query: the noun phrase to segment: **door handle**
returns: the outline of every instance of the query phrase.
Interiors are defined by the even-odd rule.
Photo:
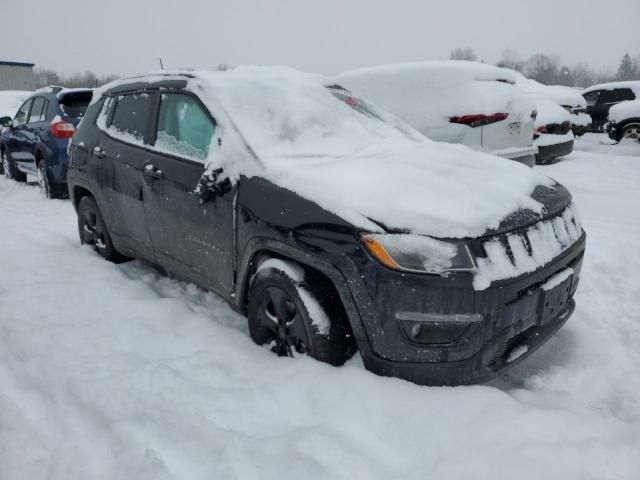
[[[158,169],[152,164],[149,164],[145,165],[143,170],[143,174],[146,178],[153,179],[159,179],[163,178],[163,172],[159,169]]]
[[[98,146],[95,146],[93,150],[93,155],[98,158],[101,159],[105,158],[106,154],[107,153]]]

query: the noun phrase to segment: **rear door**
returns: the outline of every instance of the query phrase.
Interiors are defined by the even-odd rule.
[[[110,97],[105,101],[96,123],[101,132],[97,143],[89,151],[90,164],[95,170],[94,177],[98,184],[100,195],[100,207],[116,243],[149,260],[154,260],[153,250],[146,222],[143,203],[142,180],[142,167],[147,157],[145,145],[149,135],[149,126],[154,105],[156,92],[145,92],[126,93]]]
[[[167,269],[228,297],[233,290],[234,252],[234,239],[233,224],[235,189],[202,204],[194,191],[204,171],[204,164],[210,149],[217,147],[216,122],[198,98],[180,91],[160,94],[155,134],[153,140],[155,153],[148,153],[143,174],[144,206],[157,261]]]

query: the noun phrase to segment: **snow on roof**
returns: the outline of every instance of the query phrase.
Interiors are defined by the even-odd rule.
[[[638,96],[640,96],[640,80],[638,81],[627,81],[611,82],[594,85],[587,88],[583,90],[582,94],[588,93],[592,91],[599,90],[610,90],[624,88],[628,88],[632,90]]]
[[[515,118],[528,117],[534,108],[532,103],[510,84],[515,82],[515,72],[477,62],[457,61],[433,61],[380,66],[348,71],[333,78],[337,83],[366,97],[397,115],[423,133],[448,126],[450,117],[472,114],[491,114],[502,112],[513,114]]]
[[[633,118],[640,119],[640,100],[635,100],[631,101],[624,101],[612,106],[609,111],[608,115],[608,119],[617,123],[621,122],[621,121]]]
[[[527,93],[535,95],[549,98],[561,106],[580,107],[586,107],[586,102],[580,91],[570,87],[558,85],[545,85],[527,77],[515,71],[516,77],[516,85]]]
[[[62,90],[58,91],[56,97],[57,95],[58,100],[60,100],[69,94],[82,93],[89,93],[93,92],[93,89],[89,88],[63,88]]]
[[[233,181],[241,175],[262,177],[318,204],[364,230],[381,231],[378,221],[390,228],[439,237],[469,237],[483,234],[487,229],[496,228],[502,219],[517,209],[527,208],[539,213],[543,206],[529,196],[537,185],[553,185],[551,180],[515,162],[470,150],[463,146],[432,142],[394,117],[359,99],[340,100],[326,87],[334,82],[319,75],[303,73],[284,67],[239,67],[225,72],[190,72],[186,88],[199,96],[219,123],[217,135],[222,131],[222,147],[210,150],[207,166],[208,171],[222,167]],[[352,105],[366,107],[366,114]],[[142,78],[134,78],[129,83],[139,83]]]

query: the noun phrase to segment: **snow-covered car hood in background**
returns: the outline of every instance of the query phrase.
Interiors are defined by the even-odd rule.
[[[388,113],[367,104],[371,115],[365,115],[344,101],[338,100],[327,87],[333,82],[323,76],[303,73],[284,67],[238,67],[224,72],[179,72],[188,75],[187,89],[197,94],[218,120],[221,148],[214,142],[207,161],[207,171],[223,168],[224,174],[236,182],[241,176],[262,177],[315,203],[363,230],[379,232],[386,228],[439,237],[459,238],[480,236],[488,230],[497,228],[505,218],[522,208],[540,216],[545,210],[544,204],[531,196],[537,186],[553,187],[554,182],[525,166],[464,147],[430,141],[413,129]],[[139,77],[128,82],[140,82]]]
[[[609,111],[608,116],[608,120],[618,123],[624,120],[634,118],[640,118],[640,100],[634,100],[630,101],[624,101],[612,106]]]

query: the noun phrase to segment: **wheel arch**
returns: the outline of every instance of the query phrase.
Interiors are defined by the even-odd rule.
[[[241,260],[238,265],[235,299],[237,309],[246,314],[249,290],[252,279],[261,261],[268,258],[277,258],[295,262],[305,268],[305,273],[311,275],[315,282],[322,282],[324,287],[331,289],[341,303],[349,322],[349,327],[358,343],[363,340],[368,342],[365,330],[353,296],[343,275],[337,268],[325,259],[314,254],[299,249],[291,245],[271,239],[260,237],[249,241],[245,248]]]

